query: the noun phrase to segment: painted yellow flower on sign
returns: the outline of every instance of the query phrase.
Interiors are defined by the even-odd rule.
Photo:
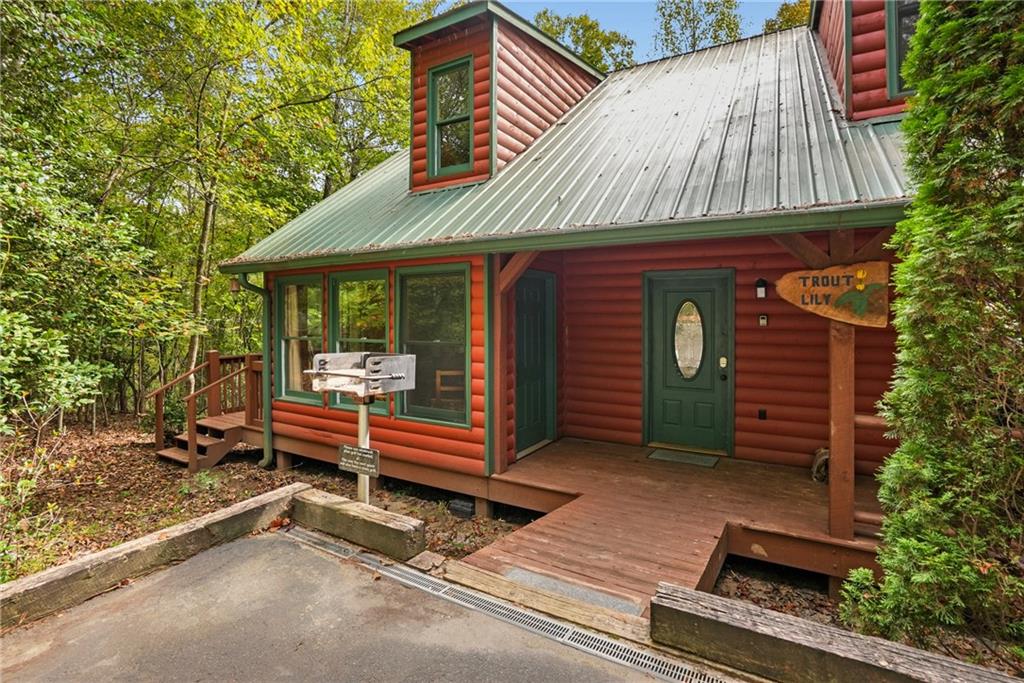
[[[853,289],[839,296],[835,301],[834,305],[836,308],[848,305],[855,314],[862,317],[867,311],[869,306],[869,299],[873,292],[884,289],[883,285],[879,283],[866,284],[867,271],[864,269],[859,269],[855,271],[856,281]]]

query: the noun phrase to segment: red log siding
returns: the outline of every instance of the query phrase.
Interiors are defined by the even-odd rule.
[[[905,108],[905,99],[899,98],[890,100],[888,96],[886,62],[886,9],[884,0],[852,0],[851,89],[850,118],[857,120],[902,112]]]
[[[483,256],[474,256],[467,258],[425,259],[355,265],[324,270],[310,269],[273,274],[322,273],[326,297],[329,273],[343,270],[388,269],[390,286],[389,308],[390,328],[390,349],[395,349],[395,269],[407,266],[441,263],[470,263],[470,325],[471,329],[470,428],[449,426],[395,417],[393,403],[389,415],[371,415],[371,446],[380,449],[384,457],[479,476],[484,474],[485,401],[484,397],[485,365]],[[275,399],[273,403],[273,427],[275,434],[336,447],[343,443],[356,444],[357,416],[356,411]],[[327,309],[325,305],[324,326],[324,345],[327,339]]]
[[[541,133],[549,127],[596,85],[597,79],[572,63],[551,51],[540,43],[504,21],[498,20],[497,44],[496,143],[496,170],[501,168],[529,146]]]
[[[787,272],[805,267],[767,237],[569,251],[565,252],[562,278],[564,321],[561,328],[564,342],[561,408],[564,412],[562,435],[631,444],[642,444],[643,369],[641,364],[643,279],[644,271],[719,268],[735,268],[735,456],[741,459],[809,467],[814,449],[828,444],[828,321],[783,302],[771,290],[767,299],[759,300],[754,297],[755,281],[761,277],[771,282]],[[892,374],[895,338],[892,329],[857,328],[856,411],[871,415]],[[857,429],[857,472],[871,473],[892,449],[879,430]],[[856,238],[862,245],[875,231],[861,230]],[[769,327],[758,327],[758,314],[769,315]],[[814,239],[824,249],[828,237],[822,233]],[[757,420],[758,408],[766,408],[768,420]]]
[[[412,66],[413,70],[411,164],[410,188],[414,191],[439,188],[451,185],[484,180],[490,176],[490,131],[491,17],[468,21],[450,31],[443,33],[426,43],[416,46],[412,51]],[[470,171],[434,179],[427,176],[427,74],[429,69],[471,54],[473,58],[474,80],[473,91],[473,167]]]
[[[845,101],[846,74],[845,53],[845,13],[844,0],[823,0],[818,28],[819,37],[824,47],[829,69],[837,88],[841,101]]]

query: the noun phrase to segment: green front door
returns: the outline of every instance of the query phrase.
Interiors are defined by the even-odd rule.
[[[552,274],[538,271],[528,271],[517,281],[515,293],[515,448],[518,453],[555,437],[555,380],[554,278]]]
[[[732,446],[733,328],[733,273],[727,270],[647,273],[646,327],[645,332],[648,353],[647,398],[647,429],[650,442],[687,449],[728,453]]]

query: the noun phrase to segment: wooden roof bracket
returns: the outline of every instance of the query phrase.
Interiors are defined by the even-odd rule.
[[[520,277],[530,266],[539,254],[539,251],[522,251],[514,254],[510,260],[502,267],[499,275],[498,288],[500,294],[506,294],[513,287]]]

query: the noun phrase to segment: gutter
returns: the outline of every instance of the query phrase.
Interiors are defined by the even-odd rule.
[[[411,258],[461,256],[484,253],[504,253],[522,250],[543,250],[581,248],[716,238],[733,238],[794,232],[889,226],[903,220],[911,199],[907,197],[868,204],[851,202],[847,204],[804,207],[751,214],[702,216],[688,219],[594,226],[581,226],[564,229],[549,228],[491,235],[442,238],[426,242],[371,246],[357,251],[317,251],[244,261],[233,259],[220,263],[219,270],[224,273],[275,271]]]
[[[271,368],[272,345],[270,330],[270,313],[271,309],[270,292],[266,287],[258,287],[248,282],[248,273],[243,272],[239,274],[238,280],[242,288],[251,291],[260,295],[262,299],[263,320],[262,335],[263,359],[263,370],[261,374],[263,415],[263,457],[259,463],[260,467],[269,468],[274,461],[272,418],[272,401]]]

